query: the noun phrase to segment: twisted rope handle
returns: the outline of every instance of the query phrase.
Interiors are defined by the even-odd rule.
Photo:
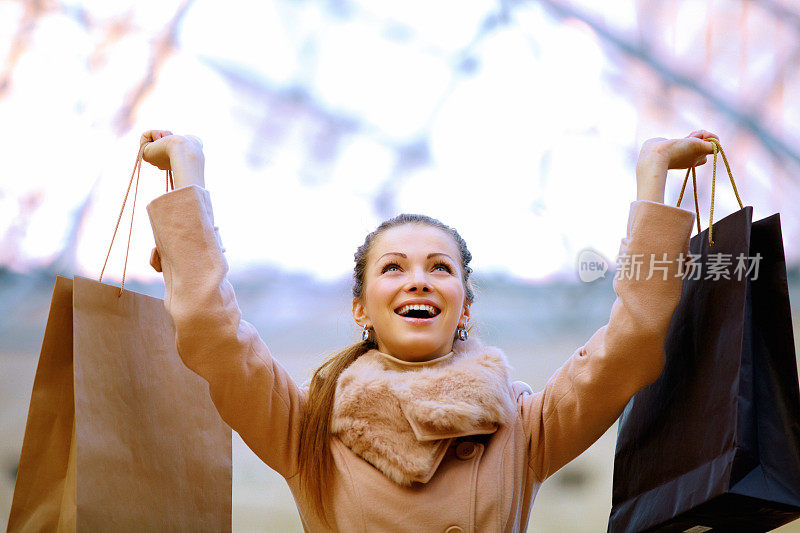
[[[107,264],[114,241],[121,219],[134,177],[136,175],[136,186],[134,190],[134,196],[132,209],[131,222],[128,239],[121,286],[119,290],[118,297],[122,297],[129,252],[136,202],[138,191],[139,178],[144,149],[149,142],[141,144],[134,167],[122,205],[111,241],[101,273],[98,281],[102,282],[103,274]],[[173,175],[171,169],[166,171],[166,193],[174,189]]]
[[[713,138],[703,139],[712,144],[713,154],[712,187],[710,211],[709,224],[709,244],[713,246],[713,219],[715,196],[715,182],[717,163],[717,152],[721,154],[732,185],[733,190],[740,208],[743,209],[744,207],[739,195],[727,158],[718,140]],[[700,217],[696,181],[695,167],[690,167],[687,171],[676,206],[679,207],[683,196],[685,187],[687,183],[690,171],[693,179],[693,184],[695,204],[695,210],[697,219],[698,233],[700,233]]]
[[[679,197],[678,201],[676,205],[679,207],[683,196],[686,185],[688,180],[689,172],[691,172],[692,178],[695,207],[696,218],[698,231],[699,234],[701,231],[699,208],[696,179],[695,167],[691,167],[687,170],[687,174],[684,180]]]

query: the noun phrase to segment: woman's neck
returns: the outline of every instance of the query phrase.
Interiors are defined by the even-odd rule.
[[[402,367],[413,368],[417,368],[437,364],[451,358],[453,354],[452,350],[446,354],[428,360],[420,361],[409,361],[403,360],[379,350],[375,351],[380,354],[384,359]]]

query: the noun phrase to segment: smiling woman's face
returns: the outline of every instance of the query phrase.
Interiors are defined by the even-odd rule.
[[[411,361],[425,361],[451,352],[456,326],[465,325],[469,317],[469,305],[466,301],[459,249],[452,236],[445,231],[428,225],[409,223],[387,229],[377,237],[371,246],[367,259],[362,297],[353,300],[353,317],[360,326],[373,327],[379,350],[400,359]],[[408,311],[408,304],[419,304],[433,310],[434,316],[430,317],[425,309]]]

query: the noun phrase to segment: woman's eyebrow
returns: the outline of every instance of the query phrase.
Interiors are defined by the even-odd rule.
[[[398,255],[404,258],[407,258],[407,255],[403,253],[397,252],[390,252],[383,254],[379,259],[379,260],[386,256],[387,255]],[[447,254],[440,252],[436,252],[428,254],[427,258],[429,259],[434,256],[441,255],[447,257],[452,260],[452,258]]]

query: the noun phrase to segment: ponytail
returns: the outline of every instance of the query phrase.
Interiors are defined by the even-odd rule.
[[[312,377],[300,437],[299,458],[299,485],[301,491],[317,515],[327,527],[331,527],[328,521],[326,510],[330,495],[324,489],[333,487],[334,466],[331,448],[331,424],[336,386],[340,374],[359,357],[376,345],[370,341],[362,341],[351,345],[332,355],[315,371]]]

